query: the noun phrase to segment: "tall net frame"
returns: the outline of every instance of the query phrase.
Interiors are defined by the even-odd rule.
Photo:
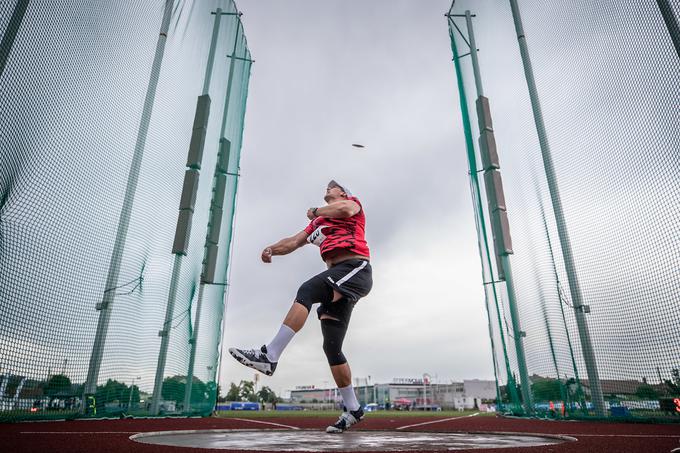
[[[677,39],[667,17],[678,17],[678,7],[663,1],[647,1],[628,5],[606,0],[548,5],[537,1],[479,2],[456,0],[447,14],[469,159],[474,212],[477,222],[495,368],[502,409],[524,414],[539,413],[557,417],[624,417],[680,419],[680,334],[674,324],[680,315],[680,244],[678,231],[680,183],[680,113],[676,107],[680,94],[680,57],[675,46]],[[508,279],[503,278],[503,260],[496,259],[493,205],[497,187],[481,175],[489,171],[483,159],[488,140],[477,103],[481,81],[493,121],[494,148],[497,152],[507,213],[513,250],[503,258],[512,262],[511,281],[515,298],[508,291]],[[470,25],[474,29],[475,46],[470,41]],[[476,81],[472,52],[478,60]],[[512,319],[513,303],[517,312],[517,323]],[[521,349],[514,343],[520,337]]]
[[[252,60],[237,7],[233,0],[72,3],[16,0],[0,4],[0,164],[0,420],[100,416],[178,414],[210,414],[217,397],[217,375],[222,335],[245,110]],[[183,248],[177,250],[177,236],[184,238]],[[190,221],[182,223],[182,217],[190,211]]]

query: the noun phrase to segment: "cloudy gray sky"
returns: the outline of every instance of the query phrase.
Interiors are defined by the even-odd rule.
[[[344,349],[355,376],[385,383],[395,377],[418,377],[427,372],[441,381],[468,378],[493,379],[492,364],[458,102],[445,13],[450,0],[342,2],[240,0],[239,5],[254,62],[246,114],[230,288],[226,318],[225,346],[257,347],[269,341],[278,328],[301,282],[324,269],[317,247],[309,245],[286,257],[276,257],[271,265],[259,260],[261,248],[306,226],[306,208],[322,204],[325,185],[332,178],[347,184],[363,203],[367,217],[367,239],[371,248],[375,282],[373,290],[355,309]],[[261,376],[261,383],[281,392],[299,385],[322,385],[333,381],[320,345],[322,341],[318,321],[312,316],[285,352],[274,377]],[[253,378],[255,373],[234,361],[225,353],[221,373],[221,385]],[[364,149],[351,148],[352,142],[366,145]]]

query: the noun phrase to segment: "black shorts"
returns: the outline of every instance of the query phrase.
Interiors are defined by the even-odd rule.
[[[368,294],[372,287],[372,269],[370,263],[364,259],[350,259],[337,264],[315,276],[302,286],[324,287],[340,292],[344,297],[332,303],[332,291],[325,290],[321,292],[328,295],[318,302],[322,303],[317,309],[318,318],[325,314],[348,325],[353,308],[357,301]]]
[[[337,319],[342,322],[347,326],[349,322],[354,306],[359,299],[366,296],[370,291],[372,287],[372,269],[370,264],[367,260],[361,259],[352,259],[341,262],[316,276],[323,279],[326,284],[343,295],[343,298],[335,302],[322,302],[317,309],[317,314],[319,318],[324,314]]]

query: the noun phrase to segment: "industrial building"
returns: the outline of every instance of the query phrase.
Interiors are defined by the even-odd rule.
[[[404,409],[431,409],[435,408],[450,409],[467,409],[480,408],[483,403],[490,403],[496,400],[496,386],[493,380],[463,380],[462,382],[434,383],[422,379],[396,378],[389,383],[379,383],[359,385],[354,386],[355,392],[362,406],[373,403],[389,408]],[[291,402],[296,404],[315,403],[327,403],[336,404],[341,403],[341,398],[336,388],[321,388],[310,385],[296,387],[291,393]]]

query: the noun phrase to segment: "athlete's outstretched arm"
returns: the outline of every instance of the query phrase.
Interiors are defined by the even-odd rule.
[[[265,248],[262,253],[261,257],[263,262],[270,263],[272,256],[279,255],[285,255],[290,253],[303,246],[307,243],[307,237],[309,236],[305,231],[301,231],[294,236],[282,239],[276,243]]]
[[[308,218],[311,220],[317,217],[321,216],[329,218],[348,218],[357,214],[361,209],[358,203],[352,200],[339,200],[322,207],[314,208],[310,208],[307,213]]]

